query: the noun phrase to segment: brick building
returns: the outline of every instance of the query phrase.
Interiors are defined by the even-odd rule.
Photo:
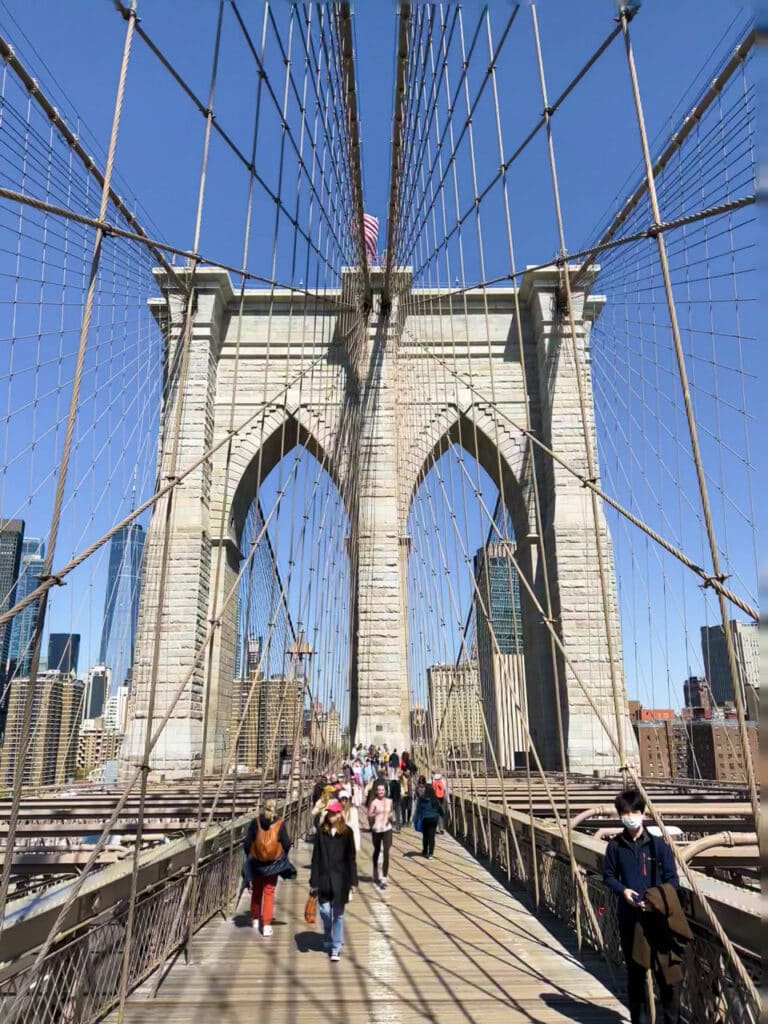
[[[741,783],[746,781],[743,753],[740,740],[737,721],[730,719],[716,721],[693,721],[688,726],[692,751],[693,767],[696,775],[700,774],[703,779]],[[758,754],[758,741],[757,722],[747,722],[748,740],[753,762],[757,764]]]

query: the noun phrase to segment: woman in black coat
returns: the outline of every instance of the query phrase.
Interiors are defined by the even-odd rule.
[[[414,828],[422,833],[422,855],[429,860],[434,854],[435,844],[435,835],[444,811],[442,802],[437,798],[431,785],[423,785],[420,781],[417,787],[417,799],[414,814]]]
[[[277,817],[275,800],[265,800],[260,816],[251,821],[243,844],[246,857],[245,875],[251,889],[251,906],[252,926],[258,930],[260,922],[262,934],[267,937],[272,935],[272,924],[275,892],[279,877],[290,873],[291,866],[287,856],[291,846],[291,839],[283,819]],[[257,855],[261,849],[263,856]],[[262,838],[256,843],[257,836]]]
[[[333,962],[338,962],[343,941],[343,914],[352,890],[358,883],[354,834],[345,822],[342,804],[337,800],[331,800],[327,805],[325,817],[315,839],[310,876],[310,892],[317,896],[324,932],[324,947]]]

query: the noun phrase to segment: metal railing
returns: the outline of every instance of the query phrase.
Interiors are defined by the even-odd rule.
[[[523,872],[522,876],[508,824],[500,813],[475,806],[469,801],[452,797],[450,827],[453,835],[480,856],[486,857],[512,881],[531,891],[533,874],[532,856],[536,857],[540,906],[553,914],[575,931],[577,911],[583,944],[595,951],[602,947],[588,916],[579,903],[569,860],[556,828],[545,822],[537,824],[534,844],[527,818],[513,812],[512,816]],[[693,1024],[755,1024],[760,1018],[760,1007],[756,1005],[735,972],[723,948],[703,923],[692,895],[681,883],[681,899],[694,935],[686,949],[681,1000],[684,1019]],[[585,878],[588,895],[600,927],[604,955],[612,965],[623,965],[615,898],[602,881],[602,845],[586,835],[575,834],[574,851],[579,868]],[[736,945],[749,974],[759,989],[765,978],[761,959],[760,916],[743,906],[729,906],[729,920],[738,934],[729,934]],[[733,896],[738,898],[740,890],[732,889]]]
[[[0,1020],[5,1024],[90,1024],[102,1019],[118,1002],[128,911],[127,899],[119,898],[121,880],[104,870],[94,877],[104,876],[101,884],[90,888],[84,898],[92,911],[63,937],[36,968],[33,948],[0,967]],[[146,853],[155,879],[141,889],[136,907],[130,954],[128,991],[133,990],[183,948],[190,924],[187,903],[190,852],[195,845],[191,836]],[[251,814],[238,818],[234,824],[235,850],[230,849],[230,826],[209,830],[199,868],[195,906],[191,924],[193,933],[219,913],[225,915],[239,890],[242,864],[240,845]],[[293,803],[285,817],[289,828],[295,835],[301,831],[305,801]],[[119,894],[117,901],[104,910],[100,902],[109,891]],[[5,928],[4,945],[13,945],[13,922]],[[66,898],[67,884],[60,887],[59,897]],[[18,920],[15,927],[20,928],[26,921]]]

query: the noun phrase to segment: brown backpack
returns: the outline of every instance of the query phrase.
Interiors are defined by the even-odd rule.
[[[267,830],[262,829],[257,820],[257,830],[250,847],[249,856],[260,862],[270,862],[279,858],[283,852],[282,846],[278,839],[278,835],[284,819],[277,819]]]

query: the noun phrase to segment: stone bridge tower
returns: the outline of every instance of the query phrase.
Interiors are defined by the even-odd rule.
[[[235,601],[221,614],[211,657],[194,664],[213,612],[234,585],[242,557],[240,541],[246,515],[260,484],[290,446],[304,443],[325,465],[344,497],[351,490],[343,485],[355,474],[356,583],[352,622],[351,732],[358,740],[386,742],[400,750],[409,743],[406,582],[408,506],[431,458],[452,441],[469,450],[502,489],[513,520],[519,564],[543,602],[542,566],[535,529],[530,445],[520,430],[527,402],[535,432],[580,472],[587,469],[571,341],[557,307],[558,274],[555,268],[527,272],[519,292],[525,357],[521,366],[516,338],[514,289],[467,292],[458,311],[440,302],[426,317],[408,311],[425,308],[431,293],[411,291],[408,271],[397,272],[392,312],[385,320],[378,311],[384,275],[372,272],[373,306],[355,376],[356,417],[349,417],[351,369],[345,354],[343,323],[327,292],[299,305],[293,292],[245,291],[242,317],[226,271],[202,267],[195,272],[196,304],[185,395],[177,417],[178,394],[171,387],[164,415],[159,457],[162,476],[179,422],[179,467],[189,466],[229,431],[230,403],[235,402],[234,424],[248,423],[234,435],[228,467],[224,444],[177,488],[170,528],[165,606],[155,651],[160,560],[166,524],[161,508],[154,514],[148,534],[128,728],[121,756],[121,772],[142,761],[153,653],[158,660],[154,729],[181,681],[191,676],[153,753],[152,766],[167,778],[186,778],[201,769],[218,775],[226,758],[235,672]],[[550,459],[536,458],[554,615],[567,652],[608,723],[615,720],[590,501],[578,479]],[[548,633],[530,602],[522,600],[530,730],[546,768],[559,768],[553,709],[555,694]],[[560,664],[570,770],[616,772],[619,764],[577,682]],[[589,329],[604,300],[587,295],[592,278],[574,295],[577,335],[589,403],[589,445],[595,446],[588,353]],[[168,340],[168,365],[173,367],[184,309],[177,283],[157,272],[162,297],[151,302]],[[621,704],[626,710],[610,539],[601,512],[598,527],[606,554]],[[435,385],[434,356],[452,363],[442,392]],[[216,601],[213,569],[219,548],[223,549]],[[628,752],[636,750],[627,714],[623,723]],[[203,750],[203,715],[208,704],[208,738]],[[410,388],[401,386],[406,362]],[[233,369],[239,345],[237,388]]]

